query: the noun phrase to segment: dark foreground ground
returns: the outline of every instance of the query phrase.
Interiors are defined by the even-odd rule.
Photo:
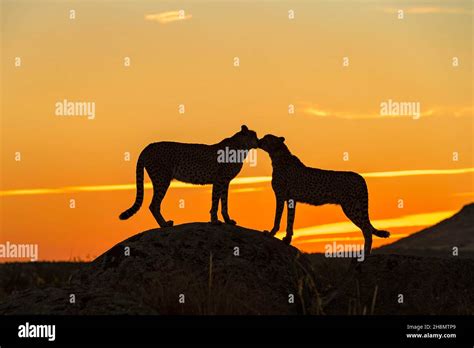
[[[16,263],[0,265],[0,314],[68,314],[72,315],[121,314],[253,315],[346,314],[419,314],[424,315],[457,314],[474,315],[474,259],[455,257],[408,256],[389,252],[382,254],[376,252],[361,263],[345,258],[328,258],[320,254],[302,254],[299,250],[261,232],[243,227],[224,224],[218,225],[197,222],[141,232],[117,244],[89,263]]]
[[[373,255],[356,268],[352,267],[349,260],[341,259],[329,259],[320,254],[305,255],[310,259],[315,271],[315,283],[321,297],[322,314],[381,314],[385,315],[398,314],[427,314],[432,315],[451,314],[474,315],[474,260],[452,258],[448,259],[402,255]],[[0,265],[0,304],[5,303],[10,295],[21,294],[26,289],[43,289],[51,287],[62,287],[67,285],[73,272],[86,267],[87,263],[73,262],[39,262],[35,263],[13,263]],[[213,290],[219,293],[219,288]]]
[[[324,307],[327,314],[380,314],[455,315],[474,315],[474,259],[424,257],[404,255],[372,255],[356,269],[346,270],[350,261],[343,259],[329,259],[320,254],[313,254],[309,256],[314,266],[316,277],[322,293],[327,293],[339,288],[338,295]]]

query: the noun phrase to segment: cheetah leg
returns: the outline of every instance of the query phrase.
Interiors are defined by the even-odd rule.
[[[163,217],[161,213],[161,203],[165,195],[170,184],[170,180],[162,180],[156,181],[152,179],[154,192],[153,196],[152,201],[149,208],[160,227],[164,227],[173,226],[173,221],[166,221]]]
[[[221,212],[224,219],[225,223],[233,225],[236,225],[236,221],[232,220],[229,216],[228,211],[228,193],[229,183],[226,183],[223,188],[223,190],[221,196]]]
[[[270,232],[266,231],[263,232],[271,235],[269,236],[273,236],[279,231],[281,219],[284,207],[284,199],[278,196],[276,196],[276,208],[275,213],[274,224],[272,229]]]
[[[224,187],[223,183],[218,182],[220,183],[215,183],[213,184],[212,195],[212,204],[210,212],[211,217],[211,221],[209,221],[213,224],[219,224],[222,222],[218,220],[218,209],[219,201],[221,197]]]
[[[374,229],[370,222],[368,215],[368,204],[363,202],[352,202],[341,205],[345,214],[354,224],[360,228],[363,234],[365,242],[364,245],[364,257],[368,257],[370,255],[372,244],[372,232]]]
[[[292,239],[293,231],[293,226],[295,215],[296,205],[296,201],[289,199],[287,202],[287,221],[286,236],[281,240],[284,242],[288,244],[290,244]]]

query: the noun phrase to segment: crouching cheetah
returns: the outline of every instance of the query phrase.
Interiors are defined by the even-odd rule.
[[[287,224],[286,235],[282,241],[290,244],[293,233],[293,224],[295,215],[296,201],[313,205],[334,204],[341,205],[346,216],[357,226],[361,229],[365,240],[364,251],[366,256],[370,254],[372,242],[372,234],[384,238],[389,237],[389,232],[375,229],[370,222],[368,212],[368,192],[366,183],[364,178],[358,174],[353,172],[322,170],[305,166],[296,156],[292,155],[288,148],[284,143],[284,138],[268,134],[258,141],[258,147],[269,153],[272,163],[273,170],[272,179],[272,185],[276,198],[276,209],[274,225],[269,233],[272,237],[278,232],[285,201],[287,202]]]
[[[176,179],[183,182],[201,185],[212,184],[212,206],[210,212],[212,223],[220,223],[217,215],[219,200],[221,201],[221,213],[226,223],[235,224],[237,223],[229,217],[227,204],[228,196],[228,189],[230,181],[237,176],[250,149],[258,147],[258,138],[255,131],[249,130],[247,126],[243,125],[240,131],[216,144],[211,145],[201,144],[192,144],[172,142],[160,142],[149,144],[141,153],[136,164],[136,186],[137,190],[135,202],[132,207],[120,214],[121,221],[127,219],[137,212],[142,205],[144,193],[144,167],[152,181],[154,193],[151,204],[149,208],[160,227],[172,226],[174,221],[166,221],[160,211],[161,203],[172,180]],[[224,151],[228,153],[241,154],[222,161],[220,154]]]

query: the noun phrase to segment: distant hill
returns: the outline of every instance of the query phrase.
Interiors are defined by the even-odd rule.
[[[393,243],[374,250],[374,254],[396,254],[426,256],[445,257],[453,257],[453,247],[458,247],[460,257],[474,258],[474,202],[463,207],[459,212],[435,225],[422,230],[405,238],[403,238]]]

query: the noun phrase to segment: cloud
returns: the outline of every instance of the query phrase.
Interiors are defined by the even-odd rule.
[[[136,190],[136,183],[131,184],[101,185],[70,186],[57,188],[14,189],[10,190],[4,190],[0,191],[0,197],[5,196],[37,195],[46,194],[59,194],[81,192],[115,191],[132,190]],[[376,178],[399,177],[409,176],[432,175],[451,175],[473,173],[474,168],[460,168],[456,169],[431,169],[409,170],[389,171],[375,172],[359,173],[366,178]],[[272,176],[256,176],[254,177],[239,177],[232,180],[230,186],[239,185],[251,185],[271,182]],[[170,188],[200,188],[201,186],[175,181],[171,181]],[[144,189],[152,189],[152,182],[144,183]]]
[[[423,6],[415,7],[417,6],[405,7],[398,7],[400,8],[386,7],[381,10],[386,13],[398,13],[399,10],[403,10],[405,14],[415,14],[419,15],[430,14],[472,14],[472,12],[470,9],[459,7],[453,7],[431,6]]]
[[[180,10],[178,11],[171,11],[153,14],[149,14],[145,15],[145,20],[150,21],[155,21],[161,23],[161,24],[165,24],[177,21],[187,20],[193,17],[192,16],[191,14],[186,14],[184,10]]]
[[[405,227],[421,227],[434,225],[440,221],[452,216],[458,211],[439,211],[435,212],[406,215],[395,218],[372,220],[372,224],[378,229],[385,229]],[[350,221],[340,222],[308,227],[294,230],[294,241],[302,243],[313,243],[333,240],[335,239],[329,237],[308,239],[309,236],[330,235],[345,234],[353,232],[360,232],[359,228]],[[282,232],[277,233],[277,237],[282,237],[286,235],[286,232],[282,231]],[[307,238],[300,239],[305,236]],[[344,239],[348,237],[340,237]]]
[[[373,113],[351,113],[323,108],[318,105],[306,102],[301,104],[301,107],[304,113],[313,116],[325,118],[354,119],[384,119],[407,118],[413,118],[416,116],[410,115],[381,115],[380,111]],[[420,106],[420,113],[419,118],[431,116],[441,117],[446,116],[462,117],[474,115],[474,108],[471,106],[447,107],[432,106],[426,109],[421,103]],[[385,100],[381,100],[378,106],[382,103],[387,101]],[[408,103],[403,101],[393,103]]]
[[[457,169],[433,169],[411,170],[390,171],[382,172],[377,172],[365,173],[361,174],[366,178],[375,177],[397,177],[408,176],[431,175],[444,175],[461,174],[470,173],[474,172],[474,168],[461,168]]]
[[[322,117],[333,116],[337,115],[336,114],[336,113],[328,111],[323,110],[317,107],[306,107],[303,111],[308,114],[309,114]],[[341,116],[340,114],[339,116]]]
[[[360,119],[377,118],[381,118],[380,114],[363,114],[349,113],[332,110],[326,110],[318,106],[306,106],[302,108],[304,113],[309,115],[327,118],[331,118],[354,119]]]
[[[102,185],[66,186],[68,187],[52,188],[22,189],[0,191],[0,196],[40,195],[43,194],[62,194],[66,193],[89,192],[111,191],[136,190],[136,183],[132,184]],[[262,176],[260,177],[244,177],[236,178],[231,181],[231,186],[236,185],[257,184],[271,181],[271,176]],[[169,188],[192,188],[203,187],[195,185],[176,181],[172,181]],[[150,182],[144,184],[144,189],[152,189],[152,183]]]

